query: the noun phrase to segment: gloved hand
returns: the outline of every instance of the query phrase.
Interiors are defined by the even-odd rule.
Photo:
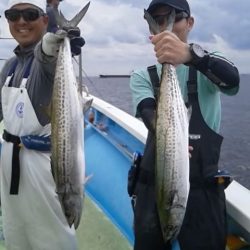
[[[71,50],[73,56],[75,55],[79,55],[81,52],[81,47],[85,44],[85,40],[80,36],[80,32],[79,28],[75,27],[77,28],[67,28],[58,30],[56,33],[49,33],[51,32],[46,33],[42,39],[42,49],[45,54],[49,56],[57,56],[59,49],[60,44],[64,38],[64,37],[68,36],[70,40]]]
[[[81,46],[82,48],[85,44],[85,41],[83,37],[80,36],[80,29],[77,27],[73,28],[62,28],[67,31],[68,36],[70,39],[71,51],[73,56],[78,55],[81,53]]]
[[[45,54],[49,56],[57,56],[57,55],[59,51],[59,47],[64,38],[65,37],[67,36],[67,32],[63,30],[59,30],[55,33],[48,32],[43,36],[42,41],[42,50],[44,53]]]

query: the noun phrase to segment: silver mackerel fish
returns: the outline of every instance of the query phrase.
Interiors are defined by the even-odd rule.
[[[162,74],[158,99],[156,125],[156,167],[155,171],[156,195],[156,200],[159,217],[163,235],[165,241],[171,241],[176,238],[180,230],[184,218],[189,190],[189,165],[188,142],[189,135],[188,128],[189,121],[188,114],[180,89],[176,73],[175,67],[169,64],[163,64],[162,69]],[[145,10],[145,18],[148,22],[151,31],[155,34],[159,33],[160,31],[159,27],[151,17],[149,13]],[[167,30],[172,30],[175,15],[174,11],[169,17]]]
[[[84,192],[85,164],[84,151],[84,142],[83,138],[84,134],[84,121],[83,110],[87,109],[86,105],[90,106],[90,103],[84,103],[82,95],[74,73],[69,38],[66,36],[60,46],[57,62],[53,89],[51,111],[51,124],[52,130],[51,134],[52,150],[52,154],[51,158],[52,164],[52,170],[54,178],[56,184],[56,188],[63,211],[70,226],[74,225],[76,229],[80,222],[82,212]],[[87,4],[71,21],[67,21],[61,14],[57,16],[60,27],[76,27],[87,11],[89,4]]]

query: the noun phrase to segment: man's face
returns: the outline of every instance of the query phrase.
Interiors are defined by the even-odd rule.
[[[181,40],[186,43],[188,35],[188,34],[191,29],[192,29],[193,23],[193,17],[188,17],[187,13],[183,12],[176,11],[176,18],[175,23],[174,23],[172,32],[176,34],[179,38]],[[172,8],[167,6],[160,6],[154,10],[151,15],[156,21],[159,25],[160,26],[160,30],[162,31],[166,30],[168,17],[171,12]]]
[[[26,47],[33,44],[39,42],[46,30],[48,22],[48,17],[45,15],[41,14],[40,10],[34,6],[30,4],[19,4],[14,6],[9,10],[14,10],[14,14],[12,13],[10,14],[9,18],[7,18],[9,25],[10,32],[16,41],[19,43],[20,47]],[[30,16],[33,16],[32,20],[28,20]],[[36,16],[37,12],[38,9],[39,10],[39,14],[40,15]],[[15,20],[12,19],[13,16],[16,16]],[[19,13],[22,9],[21,15],[21,17]],[[34,12],[36,13],[32,13],[32,9]],[[16,10],[16,15],[15,13]]]

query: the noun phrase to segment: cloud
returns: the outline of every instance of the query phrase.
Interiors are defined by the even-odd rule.
[[[110,43],[110,44],[103,46],[98,47],[94,47],[91,45],[87,48],[83,50],[83,65],[85,70],[88,75],[109,74],[129,74],[135,69],[139,67],[145,67],[151,64],[155,64],[156,62],[155,58],[153,57],[153,53],[146,53],[144,52],[152,50],[152,46],[149,44],[136,44],[124,43],[114,44]]]
[[[103,0],[91,2],[91,6],[82,24],[82,30],[87,42],[83,52],[85,57],[83,66],[90,75],[101,74],[126,74],[139,67],[144,67],[156,63],[152,46],[148,39],[148,33],[147,25],[143,17],[143,8],[149,5],[142,6],[142,3],[136,7],[132,4],[139,4],[132,0],[124,2],[116,1],[108,2]],[[227,2],[223,0],[218,3],[217,0],[210,0],[211,3],[192,0],[190,3],[196,22],[190,37],[192,41],[206,45],[209,51],[218,50],[225,54],[225,56],[233,61],[238,66],[241,73],[250,73],[247,65],[248,57],[250,50],[250,42],[244,41],[249,41],[250,36],[244,35],[237,39],[236,34],[241,33],[243,31],[231,23],[235,22],[239,22],[242,17],[235,10],[239,5],[230,0]],[[235,39],[226,39],[231,34]],[[249,26],[246,20],[245,24]],[[242,45],[246,43],[249,46]]]
[[[156,63],[153,48],[150,42],[146,43],[139,44],[123,43],[118,43],[114,42],[114,44],[111,43],[104,46],[101,45],[98,47],[91,45],[87,45],[83,50],[83,65],[85,70],[87,74],[91,75],[106,74],[127,74],[131,73],[135,69],[145,67]],[[210,42],[195,41],[203,46],[205,50],[212,51],[220,51],[227,58],[233,62],[238,68],[241,74],[250,73],[249,66],[250,50],[239,50],[232,48],[230,44],[218,35],[214,34]]]
[[[115,1],[111,4],[103,1],[92,1],[86,15],[80,25],[86,44],[83,49],[83,65],[85,70],[89,75],[108,74],[129,74],[136,68],[142,66],[147,66],[147,62],[155,63],[155,60],[152,55],[153,50],[148,38],[149,33],[147,27],[146,22],[143,18],[143,9],[141,8],[133,7],[131,3],[120,3],[119,1]],[[73,6],[75,3],[78,10],[80,6],[78,1],[74,3],[72,0]],[[144,53],[150,51],[151,48],[152,53]]]
[[[87,42],[83,49],[83,67],[89,75],[108,74],[128,74],[135,69],[156,63],[152,46],[148,38],[149,33],[146,22],[143,18],[143,9],[147,7],[150,1],[132,0],[123,1],[121,0],[91,0],[90,6],[86,15],[80,24],[81,32]],[[190,35],[190,40],[205,46],[210,50],[219,50],[223,53],[238,66],[240,73],[250,73],[249,63],[250,45],[250,20],[247,12],[250,8],[250,0],[244,0],[237,1],[231,0],[209,0],[205,1],[189,0],[192,12],[195,18],[195,25]],[[66,18],[71,19],[79,10],[84,4],[78,0],[65,0],[59,5]],[[0,58],[13,56],[14,41],[8,41],[0,40]],[[8,0],[1,0],[0,7],[0,13],[3,16],[0,20],[0,37],[9,37],[8,25],[3,15],[3,11]]]
[[[245,74],[250,73],[249,67],[250,49],[245,49],[239,50],[231,47],[231,46],[228,42],[218,35],[214,34],[213,35],[213,39],[211,42],[201,43],[206,50],[211,51],[218,51],[222,52],[225,57],[233,62],[239,70],[241,74]]]
[[[83,34],[90,43],[95,44],[110,44],[114,42],[114,41],[119,42],[139,43],[145,41],[145,32],[141,32],[146,30],[145,22],[142,17],[144,12],[141,9],[133,7],[129,4],[121,4],[115,3],[111,5],[100,1],[92,1],[87,14],[86,15],[80,25],[82,28]]]
[[[214,0],[204,1],[190,0],[191,11],[195,18],[195,24],[194,29],[191,36],[202,41],[212,41],[214,33],[218,34],[230,43],[232,48],[239,49],[250,49],[250,21],[249,17],[250,1],[248,0],[242,0],[238,1],[230,0]]]

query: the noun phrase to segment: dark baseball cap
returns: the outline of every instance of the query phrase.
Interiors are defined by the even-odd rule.
[[[173,8],[181,11],[185,11],[190,17],[190,8],[188,2],[185,0],[153,0],[150,4],[147,10],[150,14],[151,14],[154,9],[160,5],[165,5],[173,7]]]

